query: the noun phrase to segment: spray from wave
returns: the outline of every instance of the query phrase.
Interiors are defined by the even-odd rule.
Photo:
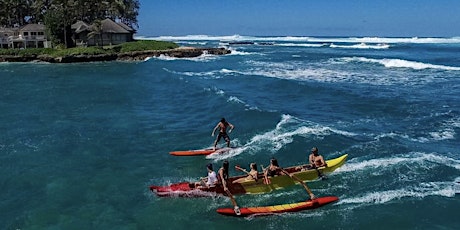
[[[346,204],[382,204],[390,202],[396,200],[400,200],[404,198],[418,198],[420,199],[429,196],[433,196],[454,197],[456,192],[456,191],[452,182],[432,182],[428,183],[422,183],[417,186],[409,186],[405,188],[393,190],[383,191],[370,192],[362,195],[343,199],[338,202],[337,205]]]
[[[430,153],[424,153],[415,152],[395,157],[374,159],[361,161],[357,158],[350,160],[349,163],[336,170],[336,172],[353,172],[366,170],[370,169],[381,168],[388,168],[392,166],[400,165],[404,164],[417,165],[421,165],[423,166],[429,163],[441,164],[442,165],[460,170],[460,161],[444,156],[436,154]]]
[[[337,48],[354,49],[387,49],[391,46],[385,43],[379,43],[376,45],[369,45],[365,43],[358,43],[360,44],[346,45],[339,45],[331,44],[330,47],[333,48]]]
[[[201,55],[196,57],[188,58],[182,58],[172,57],[165,55],[162,54],[159,56],[148,57],[144,59],[144,62],[152,60],[171,61],[185,61],[204,62],[208,62],[213,61],[219,58],[219,55],[215,55],[204,53]]]
[[[376,59],[361,57],[344,57],[346,58],[342,58],[338,59],[341,60],[345,62],[358,62],[375,63],[380,64],[388,68],[408,68],[418,70],[427,69],[450,70],[456,71],[460,71],[460,67],[455,67],[440,65],[429,64],[420,62],[404,60],[400,59]]]
[[[415,37],[389,38],[390,37],[337,37],[333,38],[329,37],[313,37],[291,36],[263,37],[261,37],[238,35],[216,36],[206,35],[187,35],[185,36],[161,36],[155,37],[135,36],[135,39],[140,40],[155,40],[178,41],[269,41],[292,42],[301,42],[324,43],[374,43],[381,44],[402,43],[425,44],[451,44],[460,43],[460,37],[441,38],[423,37],[425,38]]]
[[[260,134],[256,135],[249,141],[247,145],[252,146],[257,146],[257,148],[262,148],[274,153],[276,152],[284,146],[292,142],[294,136],[302,136],[306,137],[312,135],[317,137],[322,138],[329,135],[335,134],[347,136],[352,136],[356,135],[356,134],[317,124],[315,124],[305,121],[303,121],[290,115],[284,114],[279,122],[273,130]]]

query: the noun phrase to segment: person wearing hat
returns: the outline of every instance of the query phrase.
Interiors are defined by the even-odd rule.
[[[218,128],[219,129],[219,133],[214,143],[214,149],[216,149],[217,144],[223,137],[227,144],[227,147],[230,147],[230,138],[227,133],[227,126],[228,127],[230,127],[230,130],[228,132],[229,134],[234,129],[234,125],[233,125],[225,120],[225,118],[221,118],[220,122],[216,125],[212,132],[212,135],[213,137]]]

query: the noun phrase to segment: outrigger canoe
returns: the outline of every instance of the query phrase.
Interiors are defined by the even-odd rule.
[[[335,196],[328,196],[326,197],[321,197],[311,200],[295,203],[288,204],[276,205],[261,207],[244,207],[240,208],[240,213],[238,216],[235,212],[233,208],[221,208],[217,209],[217,213],[228,216],[243,217],[255,215],[271,215],[281,213],[303,211],[301,210],[315,209],[331,203],[335,202],[339,200],[339,198]]]
[[[268,193],[274,190],[280,189],[294,185],[299,182],[293,180],[287,175],[281,175],[269,178],[270,183],[266,184],[263,179],[263,174],[259,172],[258,180],[248,180],[238,183],[233,183],[235,180],[248,177],[245,175],[237,176],[228,178],[228,188],[233,195],[244,194],[255,194]],[[217,185],[214,187],[209,188],[200,186],[196,187],[194,182],[183,182],[164,186],[158,186],[154,185],[150,186],[150,190],[159,196],[186,197],[191,197],[214,196],[220,194],[225,195],[226,193],[221,185]],[[328,167],[321,167],[317,169],[303,170],[298,169],[307,165],[301,165],[283,168],[292,175],[295,176],[305,182],[317,179],[320,175],[329,174],[344,164],[349,154],[345,154],[337,158],[328,160],[326,161]]]
[[[170,152],[170,155],[177,156],[192,156],[205,155],[209,155],[215,153],[225,153],[235,148],[224,147],[226,148],[221,148],[215,149],[211,148],[194,150],[175,151]]]

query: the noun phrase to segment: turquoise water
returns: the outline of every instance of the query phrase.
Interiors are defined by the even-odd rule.
[[[235,37],[238,39],[256,41],[253,45],[229,46],[234,54],[223,56],[206,55],[192,59],[154,58],[138,63],[118,62],[73,64],[0,63],[0,181],[3,189],[0,202],[0,229],[232,229],[237,228],[270,229],[326,228],[343,229],[454,229],[460,226],[460,221],[457,217],[460,210],[459,187],[454,182],[460,180],[459,134],[460,130],[460,42],[455,39],[409,39],[371,38],[367,41],[353,38],[273,38]],[[194,180],[206,175],[205,164],[212,163],[217,167],[225,158],[233,165],[247,166],[250,162],[267,165],[271,157],[276,157],[282,167],[305,163],[308,150],[316,145],[325,158],[333,158],[345,153],[350,154],[347,163],[324,181],[315,181],[307,184],[317,196],[337,195],[341,201],[319,209],[275,216],[240,219],[222,216],[215,212],[216,208],[232,206],[226,197],[184,198],[158,198],[148,190],[148,186]],[[168,151],[209,147],[213,144],[212,130],[222,116],[237,127],[231,134],[232,144],[243,148],[223,155],[204,157],[172,157]],[[297,202],[307,199],[307,194],[300,185],[268,194],[236,196],[239,206],[259,206]],[[182,45],[215,47],[234,37],[174,38]],[[231,170],[231,175],[240,175],[238,171]]]

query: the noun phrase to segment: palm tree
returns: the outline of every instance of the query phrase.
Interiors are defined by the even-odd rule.
[[[45,14],[47,11],[51,6],[51,0],[33,0],[31,6],[31,15],[34,21],[39,22],[44,22],[45,18]]]
[[[103,38],[102,36],[103,32],[101,20],[95,20],[92,26],[91,27],[91,31],[88,35],[88,38],[93,38],[96,42],[96,37],[99,36],[100,38],[101,43],[101,47],[103,47]]]

